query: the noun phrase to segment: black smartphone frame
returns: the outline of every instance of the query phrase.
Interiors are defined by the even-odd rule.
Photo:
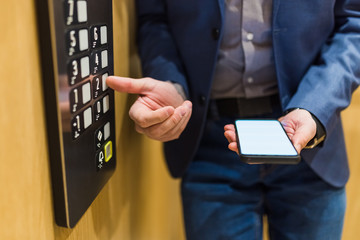
[[[234,123],[235,127],[237,146],[238,146],[239,154],[241,161],[242,161],[249,164],[296,164],[300,162],[301,158],[300,154],[298,153],[297,152],[281,123],[278,120],[274,119],[237,119]],[[245,154],[241,152],[241,145],[239,136],[239,130],[237,126],[237,121],[275,121],[279,123],[284,133],[297,154],[295,155],[279,155],[273,154],[275,155],[261,154]]]

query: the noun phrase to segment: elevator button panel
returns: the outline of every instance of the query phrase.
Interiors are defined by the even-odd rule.
[[[106,79],[109,75],[113,75],[113,45],[112,0],[36,0],[42,63],[44,95],[46,110],[49,151],[51,165],[56,223],[65,227],[73,227],[78,221],[91,204],[113,173],[116,165],[116,151],[114,101],[114,91],[106,86]]]

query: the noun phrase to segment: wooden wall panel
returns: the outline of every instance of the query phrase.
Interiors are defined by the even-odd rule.
[[[36,28],[33,1],[22,0],[18,2],[14,1],[2,2],[0,10],[1,22],[5,32],[0,39],[1,52],[0,57],[0,73],[1,79],[0,94],[2,98],[0,105],[0,124],[1,128],[0,139],[0,210],[1,214],[0,221],[0,239],[7,239],[47,239],[51,239],[53,235],[53,224],[52,201],[50,193],[50,185],[49,164],[47,156],[47,152],[42,93],[38,60],[38,51],[36,35]]]
[[[360,190],[359,186],[360,180],[360,115],[360,90],[358,89],[353,96],[352,102],[349,108],[344,111],[342,115],[343,117],[344,128],[350,167],[350,171],[351,173],[349,181],[347,185],[347,210],[345,219],[343,239],[346,240],[357,240],[360,235],[359,221],[360,223]]]

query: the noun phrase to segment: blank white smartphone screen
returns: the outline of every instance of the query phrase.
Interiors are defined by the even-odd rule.
[[[244,155],[256,155],[293,156],[297,156],[298,154],[287,135],[282,126],[280,122],[276,120],[236,120],[235,123],[240,146],[240,153]]]

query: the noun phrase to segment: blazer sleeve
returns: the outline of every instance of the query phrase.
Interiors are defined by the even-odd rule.
[[[136,8],[138,29],[137,34],[137,40],[139,53],[141,60],[142,68],[144,76],[151,77],[156,79],[180,84],[188,97],[189,92],[184,69],[176,44],[170,29],[166,9],[166,4],[164,0],[136,0]]]
[[[360,82],[360,0],[341,0],[336,2],[334,7],[335,15],[335,28],[333,34],[323,46],[319,58],[308,70],[301,81],[296,93],[291,99],[286,109],[298,107],[306,109],[316,116],[326,129],[326,132],[330,132],[340,122],[340,112],[350,104],[352,94],[358,86]]]

